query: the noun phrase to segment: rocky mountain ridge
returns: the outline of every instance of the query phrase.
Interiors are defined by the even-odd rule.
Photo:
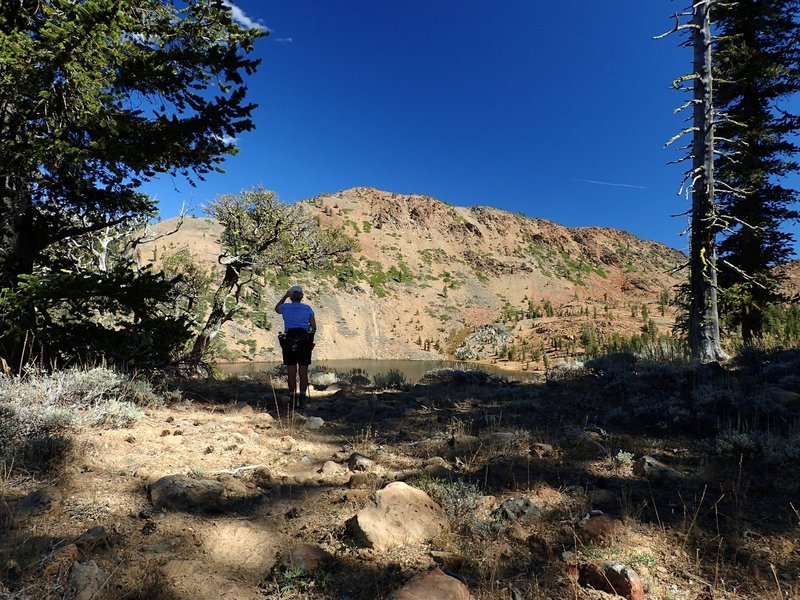
[[[555,348],[554,338],[574,342],[588,327],[600,334],[630,335],[640,331],[651,315],[659,332],[667,333],[675,317],[668,303],[682,277],[671,270],[686,260],[684,254],[663,245],[643,240],[623,231],[598,227],[572,228],[486,206],[457,207],[424,195],[402,195],[370,188],[354,188],[301,201],[326,226],[341,227],[361,245],[347,269],[334,274],[305,273],[292,280],[306,287],[306,300],[316,309],[319,328],[315,358],[321,359],[449,358],[477,330],[496,323],[506,333],[494,343],[484,341],[469,357],[479,360],[508,360],[529,366],[533,354],[539,359]],[[267,322],[257,326],[246,317],[227,325],[223,333],[233,360],[277,360],[279,356],[275,337],[281,318],[270,311],[287,281],[269,280],[257,296]],[[200,264],[214,269],[218,245],[219,225],[207,219],[189,218],[178,233],[155,243],[154,256],[186,247]],[[508,355],[508,348],[517,348],[516,356]]]

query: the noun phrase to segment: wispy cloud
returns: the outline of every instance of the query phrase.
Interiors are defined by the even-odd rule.
[[[596,185],[600,185],[616,187],[620,187],[638,189],[647,189],[646,186],[634,185],[635,184],[619,183],[609,182],[594,180],[584,179],[579,180],[573,180],[575,181],[587,183]]]
[[[292,43],[294,38],[288,37],[285,38],[280,38],[274,39],[275,42],[282,43]]]
[[[224,143],[228,145],[237,145],[238,141],[235,137],[225,134],[221,136],[214,136],[218,139]]]
[[[252,29],[259,29],[265,31],[269,31],[268,27],[248,17],[242,9],[229,0],[222,0],[222,3],[231,10],[232,19],[244,27]]]

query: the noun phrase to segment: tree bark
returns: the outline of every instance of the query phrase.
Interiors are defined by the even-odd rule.
[[[223,324],[230,320],[238,305],[240,286],[241,271],[244,265],[237,261],[233,261],[225,264],[225,274],[223,280],[215,292],[209,315],[201,331],[196,338],[189,356],[194,361],[201,361],[206,354],[213,339],[219,332]],[[226,300],[231,294],[235,298],[234,307],[230,310],[225,309]]]
[[[727,355],[721,350],[717,298],[717,259],[715,238],[718,226],[715,199],[714,160],[714,130],[713,81],[711,66],[711,55],[710,0],[696,0],[693,7],[693,28],[694,71],[696,75],[693,86],[694,102],[694,133],[692,145],[693,166],[690,257],[690,272],[691,303],[689,318],[689,343],[693,358],[703,364],[726,359]]]

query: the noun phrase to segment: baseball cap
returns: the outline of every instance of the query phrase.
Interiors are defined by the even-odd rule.
[[[302,295],[303,293],[302,287],[298,285],[294,285],[289,289],[289,293],[293,295],[298,294]]]

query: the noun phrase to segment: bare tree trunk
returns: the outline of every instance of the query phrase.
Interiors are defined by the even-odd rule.
[[[209,315],[201,331],[193,343],[193,347],[189,355],[192,360],[202,361],[206,355],[212,340],[217,335],[224,324],[231,319],[238,306],[238,301],[241,290],[241,273],[243,266],[239,261],[225,263],[225,274],[222,282],[215,293]],[[226,300],[232,296],[235,300],[233,307],[229,309],[226,306]]]
[[[721,350],[717,298],[717,258],[716,254],[717,210],[715,199],[714,160],[714,132],[713,81],[711,69],[711,52],[710,7],[713,0],[695,0],[693,8],[693,27],[694,71],[696,75],[693,86],[694,98],[694,135],[692,145],[692,196],[690,260],[690,272],[691,303],[689,318],[689,343],[694,359],[702,363],[724,360],[728,356]]]

